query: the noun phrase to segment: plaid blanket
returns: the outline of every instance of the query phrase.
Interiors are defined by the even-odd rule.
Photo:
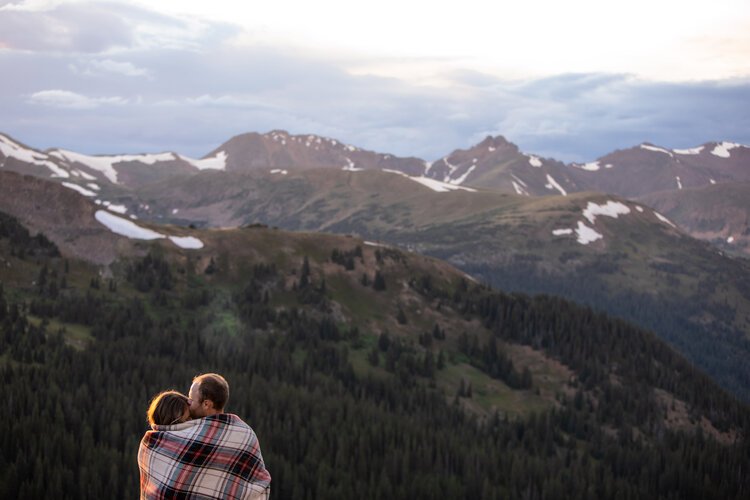
[[[154,426],[153,430],[147,431],[141,441],[138,453],[138,462],[140,470],[141,499],[160,500],[173,498],[190,499],[266,499],[270,493],[271,476],[265,467],[258,441],[254,431],[235,414],[219,414],[169,426]]]

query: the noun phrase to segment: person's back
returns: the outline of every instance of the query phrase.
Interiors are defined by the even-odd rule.
[[[189,498],[194,496],[200,498],[244,499],[267,498],[270,488],[271,477],[265,467],[258,441],[254,431],[236,415],[223,413],[168,426],[157,426],[143,436],[138,455],[138,461],[141,472],[141,499]]]
[[[188,397],[170,390],[157,396],[149,407],[148,418],[152,430],[146,432],[140,443],[138,460],[141,476],[141,499],[158,500],[173,498],[267,499],[270,494],[271,477],[265,466],[257,437],[252,428],[236,415],[224,413],[224,408],[229,396],[228,382],[218,374],[205,374],[194,378]],[[193,420],[184,421],[189,415]],[[167,422],[173,425],[158,425]]]

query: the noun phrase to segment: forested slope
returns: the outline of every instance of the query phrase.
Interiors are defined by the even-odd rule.
[[[156,243],[145,245],[146,255],[119,262],[107,277],[88,264],[59,257],[52,242],[25,233],[14,219],[5,217],[0,228],[0,375],[10,418],[0,420],[0,495],[4,498],[134,498],[138,493],[136,450],[145,426],[145,408],[152,394],[170,387],[186,391],[193,374],[215,370],[225,375],[233,388],[229,409],[248,421],[258,434],[277,498],[697,498],[746,498],[750,488],[747,466],[750,411],[650,333],[559,299],[504,294],[460,279],[460,275],[391,249],[362,247],[356,239],[290,234],[259,228],[201,235],[208,247],[195,255]],[[507,400],[481,401],[494,383],[536,404],[514,413]],[[534,353],[549,367],[554,361],[569,378],[559,380],[517,356],[522,352]],[[256,256],[239,262],[221,248],[244,248]],[[238,242],[258,240],[267,246],[249,249]],[[458,369],[460,386],[451,378]]]

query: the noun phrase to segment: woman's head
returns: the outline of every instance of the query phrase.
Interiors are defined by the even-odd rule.
[[[173,390],[158,393],[152,400],[147,411],[147,419],[150,425],[171,425],[187,421],[190,417],[188,399],[185,395]]]

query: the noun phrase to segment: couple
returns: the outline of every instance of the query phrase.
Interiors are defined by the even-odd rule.
[[[187,397],[176,391],[165,391],[154,397],[146,414],[152,429],[146,432],[140,443],[138,454],[141,499],[151,500],[177,498],[267,500],[270,494],[271,477],[265,466],[257,438],[253,430],[236,415],[223,413],[229,394],[229,385],[219,374],[208,373],[195,377]]]

